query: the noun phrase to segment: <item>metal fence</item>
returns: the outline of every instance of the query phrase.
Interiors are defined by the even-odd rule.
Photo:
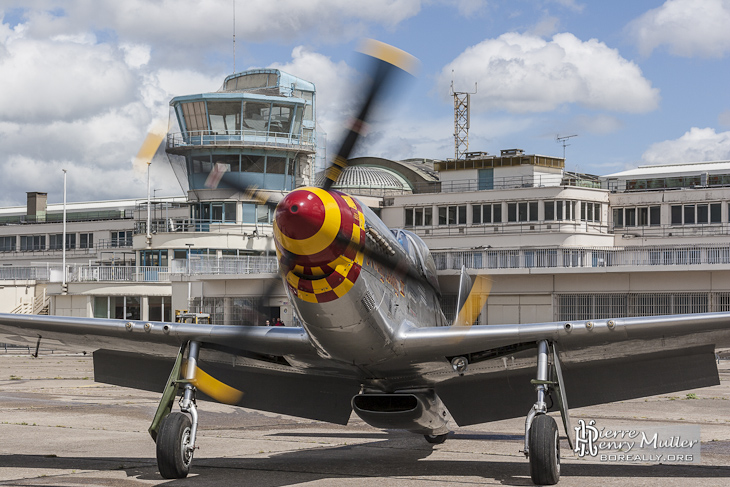
[[[560,321],[619,318],[631,316],[646,316],[699,313],[730,310],[730,293],[724,292],[717,293],[707,292],[683,292],[679,293],[589,293],[555,294],[555,318]]]
[[[438,270],[460,269],[462,265],[469,269],[507,269],[530,268],[601,267],[672,266],[730,264],[730,245],[721,246],[657,246],[635,247],[533,248],[509,249],[493,249],[462,251],[437,251],[432,253]]]
[[[204,131],[188,131],[184,133],[170,133],[167,137],[167,149],[174,149],[183,147],[209,145],[224,146],[233,146],[252,145],[302,149],[314,151],[314,134],[297,135],[293,134],[251,130],[230,130],[223,133],[217,133],[206,130]]]

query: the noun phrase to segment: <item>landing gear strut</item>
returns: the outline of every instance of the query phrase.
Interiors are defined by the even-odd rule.
[[[445,442],[447,438],[448,434],[447,432],[447,434],[443,434],[439,435],[428,434],[424,435],[424,437],[428,443],[435,444],[441,444]]]
[[[530,382],[535,385],[537,394],[537,401],[528,413],[525,424],[525,446],[524,453],[529,458],[531,478],[534,483],[540,485],[555,485],[560,479],[560,449],[558,428],[554,419],[546,414],[548,409],[545,400],[551,390],[555,391],[569,443],[572,449],[572,442],[570,438],[570,423],[567,403],[558,353],[555,344],[550,345],[546,340],[538,342],[537,379]],[[550,380],[548,376],[549,372],[548,361],[550,347],[553,354],[552,372],[555,380]]]
[[[194,382],[196,377],[197,362],[200,345],[197,341],[189,342],[188,360],[186,365],[184,379],[180,380],[180,375],[185,345],[181,347],[152,424],[149,431],[156,443],[156,453],[158,466],[161,476],[169,479],[184,478],[188,475],[194,452],[198,421]],[[180,408],[182,412],[171,413],[172,406],[180,385],[184,387],[183,395],[180,401]]]

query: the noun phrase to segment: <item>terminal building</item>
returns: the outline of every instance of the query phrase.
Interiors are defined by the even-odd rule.
[[[352,194],[375,211],[390,228],[406,228],[420,235],[431,249],[438,269],[445,313],[454,316],[459,272],[463,265],[472,276],[481,275],[492,281],[489,298],[478,319],[480,324],[520,323],[730,310],[730,161],[642,167],[601,177],[567,172],[564,159],[509,149],[498,154],[468,153],[463,159],[394,161],[368,157],[352,159],[334,188]],[[176,311],[208,312],[215,323],[256,325],[278,317],[288,326],[296,323],[281,282],[262,303],[262,295],[278,277],[269,207],[255,202],[239,188],[255,186],[283,195],[294,188],[318,183],[315,85],[275,69],[246,71],[227,77],[219,91],[176,97],[170,101],[179,128],[167,138],[167,153],[185,195],[174,197],[94,202],[66,204],[67,237],[63,242],[61,204],[47,204],[47,193],[29,191],[26,207],[0,208],[0,312],[33,313],[128,319],[172,321]],[[225,169],[215,190],[205,185],[214,165]]]

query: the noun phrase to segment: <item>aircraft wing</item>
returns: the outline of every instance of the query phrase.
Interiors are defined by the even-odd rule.
[[[346,425],[351,413],[350,400],[359,390],[360,384],[351,371],[327,365],[317,355],[305,330],[298,327],[274,327],[196,324],[51,316],[0,314],[0,342],[35,347],[39,336],[43,347],[56,346],[66,350],[93,351],[94,381],[162,393],[179,349],[183,343],[193,340],[201,343],[198,367],[215,379],[243,393],[235,405]],[[281,361],[276,357],[297,356],[296,362]],[[198,399],[210,398],[198,390]]]
[[[314,354],[314,350],[305,331],[298,327],[272,327],[194,324],[188,323],[155,322],[73,317],[10,314],[0,314],[0,342],[35,346],[38,337],[42,337],[42,345],[57,342],[71,349],[89,351],[102,348],[158,355],[170,355],[170,350],[176,353],[181,344],[193,340],[209,345],[263,354],[277,355],[298,354]]]
[[[730,347],[730,313],[699,314],[642,317],[516,325],[493,325],[428,328],[404,327],[400,334],[402,347],[409,361],[435,361],[438,353],[442,364],[454,357],[462,356],[470,360],[466,371],[462,376],[447,367],[435,368],[425,374],[459,425],[476,424],[495,420],[524,416],[535,397],[535,387],[529,382],[536,377],[536,341],[547,340],[555,344],[561,364],[569,407],[579,407],[679,391],[720,384],[715,359],[715,348]]]

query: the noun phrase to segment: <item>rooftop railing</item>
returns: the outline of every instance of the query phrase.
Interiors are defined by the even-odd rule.
[[[477,249],[458,251],[439,250],[432,253],[438,271],[459,270],[463,266],[470,270],[528,269],[537,268],[624,268],[635,271],[637,267],[647,267],[659,270],[683,266],[707,266],[730,265],[730,245],[716,246],[659,246],[614,248],[610,247],[491,249]],[[276,258],[272,256],[242,256],[238,257],[206,257],[187,260],[173,260],[170,266],[111,266],[71,265],[67,266],[66,282],[120,282],[139,283],[170,282],[172,275],[192,275],[196,276],[217,275],[233,276],[275,274],[278,266]],[[53,282],[62,282],[63,268],[56,264],[19,267],[11,266],[0,267],[0,280],[31,280]]]
[[[505,222],[468,225],[456,225],[411,226],[404,227],[420,236],[432,237],[437,236],[477,236],[481,235],[488,236],[513,234],[540,233],[548,233],[552,234],[559,233],[604,234],[610,234],[608,225],[597,222],[564,220],[560,221]]]
[[[567,268],[574,267],[595,268],[600,267],[677,266],[712,265],[730,264],[730,245],[717,246],[663,246],[627,247],[539,248],[504,249],[476,249],[468,251],[437,251],[432,253],[438,270],[459,269],[464,266],[468,269],[514,269],[537,268]]]
[[[414,185],[413,193],[450,193],[523,188],[552,187],[564,186],[594,188],[600,188],[600,182],[596,181],[571,178],[567,178],[558,174],[545,174],[539,175],[504,177],[480,181],[476,179],[448,180],[418,183]]]
[[[314,134],[296,135],[285,133],[250,130],[234,130],[218,133],[206,130],[204,131],[189,131],[181,133],[170,133],[167,137],[167,148],[173,150],[181,148],[200,146],[255,146],[285,148],[315,151],[315,145]]]

